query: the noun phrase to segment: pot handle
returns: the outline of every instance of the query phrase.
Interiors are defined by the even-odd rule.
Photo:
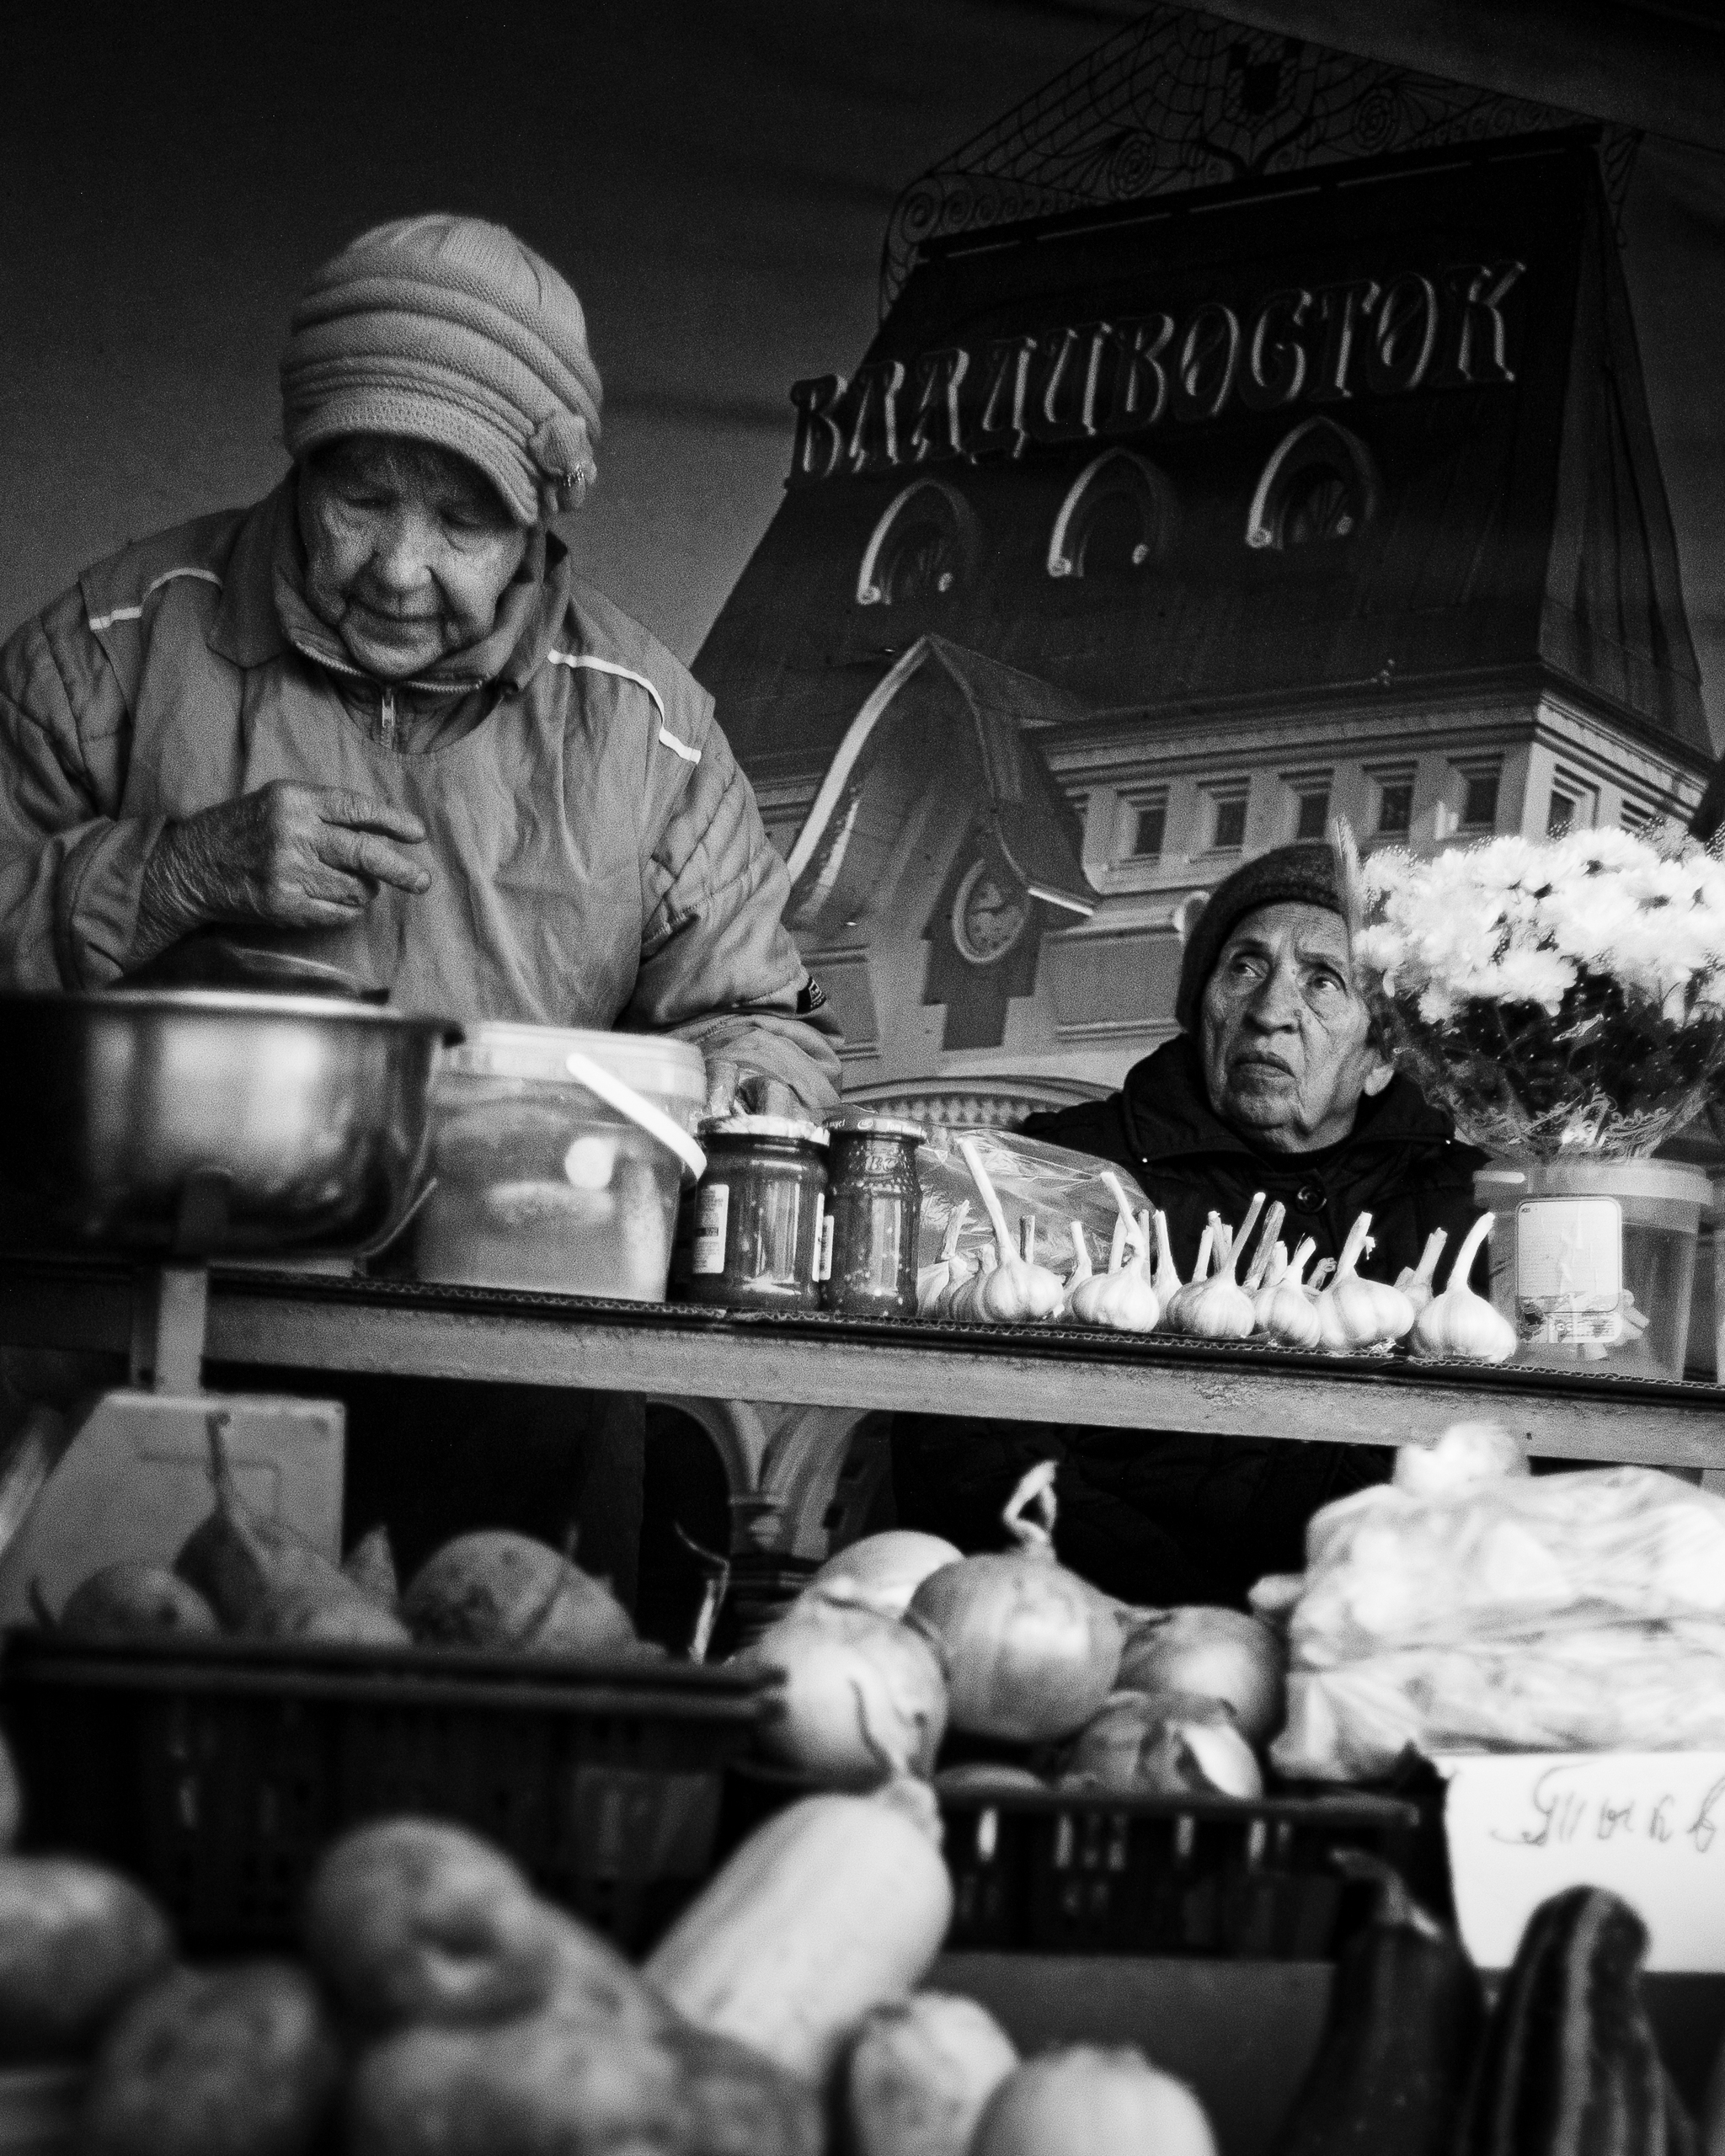
[[[575,1051],[564,1059],[568,1075],[657,1141],[677,1157],[691,1181],[698,1182],[708,1163],[702,1147],[679,1125],[630,1086],[585,1055]]]

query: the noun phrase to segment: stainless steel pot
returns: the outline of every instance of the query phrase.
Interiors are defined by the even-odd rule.
[[[157,1259],[353,1251],[385,1241],[413,1208],[426,1152],[430,1086],[441,1048],[462,1038],[453,1023],[315,996],[200,990],[124,991],[77,995],[0,995],[0,1248],[36,1254],[115,1251]]]

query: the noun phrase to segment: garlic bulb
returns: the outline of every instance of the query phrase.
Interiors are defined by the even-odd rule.
[[[985,1275],[993,1269],[997,1261],[993,1248],[984,1245],[971,1258],[960,1254],[954,1257],[953,1273],[936,1314],[948,1320],[962,1322],[977,1322],[976,1299]]]
[[[1254,1298],[1236,1279],[1236,1260],[1263,1205],[1263,1193],[1255,1194],[1237,1240],[1232,1236],[1214,1212],[1209,1218],[1220,1257],[1214,1273],[1188,1289],[1180,1306],[1182,1328],[1196,1337],[1213,1339],[1247,1338],[1254,1325]]]
[[[1094,1323],[1095,1303],[1102,1284],[1092,1265],[1087,1241],[1081,1225],[1076,1219],[1068,1225],[1074,1255],[1074,1266],[1065,1282],[1065,1301],[1061,1315],[1083,1324]],[[1118,1226],[1115,1235],[1116,1251],[1124,1239]]]
[[[1154,1331],[1161,1314],[1161,1305],[1150,1277],[1147,1240],[1140,1228],[1135,1238],[1131,1257],[1117,1267],[1111,1268],[1098,1299],[1096,1322],[1112,1330],[1141,1334]]]
[[[1319,1344],[1321,1325],[1316,1303],[1301,1282],[1316,1249],[1316,1241],[1310,1235],[1303,1239],[1277,1282],[1261,1290],[1254,1303],[1255,1328],[1277,1345],[1299,1349],[1309,1349]]]
[[[919,1316],[935,1315],[954,1275],[959,1239],[969,1209],[969,1200],[962,1200],[951,1212],[937,1262],[919,1270],[916,1286],[916,1305]]]
[[[1072,1224],[1072,1235],[1079,1262],[1067,1283],[1067,1311],[1081,1324],[1140,1334],[1155,1329],[1161,1309],[1149,1276],[1146,1246],[1140,1229],[1133,1228],[1134,1253],[1129,1261],[1124,1257],[1128,1246],[1127,1220],[1124,1217],[1116,1225],[1108,1272],[1098,1276],[1091,1270],[1087,1250],[1077,1224]]]
[[[1481,1245],[1492,1232],[1495,1216],[1487,1211],[1477,1220],[1455,1255],[1445,1289],[1421,1311],[1413,1329],[1412,1349],[1421,1357],[1461,1357],[1492,1363],[1503,1362],[1514,1356],[1519,1342],[1515,1326],[1486,1299],[1476,1294],[1468,1285],[1468,1275]]]
[[[974,1315],[984,1322],[1012,1324],[1029,1322],[1053,1316],[1065,1300],[1065,1285],[1049,1268],[1037,1264],[1034,1258],[1035,1225],[1033,1218],[1021,1223],[1021,1249],[1015,1250],[1003,1212],[973,1140],[960,1139],[960,1150],[994,1229],[998,1262],[977,1289],[974,1299]]]
[[[1156,1283],[1167,1321],[1174,1331],[1188,1331],[1185,1317],[1188,1299],[1209,1273],[1215,1239],[1215,1226],[1207,1225],[1201,1236],[1190,1281],[1182,1283],[1173,1257],[1164,1215],[1158,1210],[1156,1224],[1158,1245],[1158,1262]]]
[[[1427,1239],[1418,1267],[1404,1267],[1394,1283],[1413,1306],[1416,1315],[1431,1302],[1434,1293],[1433,1280],[1436,1263],[1447,1241],[1447,1230],[1437,1227]]]
[[[1413,1305],[1399,1290],[1385,1283],[1362,1278],[1355,1270],[1361,1254],[1370,1247],[1369,1212],[1358,1215],[1345,1241],[1332,1283],[1318,1295],[1319,1343],[1330,1352],[1352,1352],[1403,1336],[1414,1325]]]
[[[1402,1290],[1390,1283],[1368,1279],[1358,1275],[1370,1291],[1378,1319],[1380,1340],[1391,1342],[1405,1337],[1412,1329],[1416,1314],[1415,1304]],[[1370,1255],[1375,1247],[1375,1239],[1368,1235],[1364,1246],[1364,1254]]]

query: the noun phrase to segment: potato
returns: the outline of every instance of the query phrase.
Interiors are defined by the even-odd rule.
[[[585,1573],[559,1551],[526,1535],[500,1529],[477,1531],[457,1537],[433,1553],[415,1575],[403,1599],[402,1614],[415,1638],[425,1643],[510,1649],[537,1654],[601,1654],[634,1651],[638,1646],[633,1623],[604,1584]]]
[[[552,1998],[567,1951],[557,1914],[537,1900],[526,1880],[503,1853],[457,1826],[405,1817],[361,1826],[340,1837],[324,1854],[309,1886],[304,1926],[305,1945],[314,1968],[357,2024],[382,2031],[415,2023],[457,2025],[498,2020],[537,2009]]]
[[[329,1593],[319,1588],[289,1586],[270,1590],[259,1603],[243,1629],[243,1636],[312,1643],[334,1643],[391,1647],[411,1646],[412,1636],[400,1620],[367,1593],[354,1588],[344,1593]]]
[[[393,1546],[387,1526],[379,1524],[365,1535],[342,1560],[341,1572],[355,1588],[392,1614],[397,1610],[399,1599],[399,1586]]]
[[[136,1886],[95,1864],[75,1858],[9,1855],[0,1859],[0,2062],[16,2063],[80,2056],[88,2052],[121,2004],[166,1967],[174,1951],[172,1928],[154,1902]]]
[[[61,1633],[78,1636],[107,1635],[210,1636],[221,1630],[215,1612],[201,1593],[165,1566],[130,1560],[114,1563],[87,1577],[76,1587],[62,1607],[57,1625]]]
[[[693,2156],[684,2078],[677,2061],[657,2039],[621,2036],[603,2028],[542,2014],[486,2029],[418,2028],[400,2032],[364,2052],[350,2078],[345,2109],[348,2156]]]
[[[97,2055],[77,2143],[81,2156],[302,2156],[317,2143],[334,2109],[341,2075],[341,2054],[316,1986],[297,1965],[259,1961],[195,1971],[179,1967],[158,1979],[122,2010]]]

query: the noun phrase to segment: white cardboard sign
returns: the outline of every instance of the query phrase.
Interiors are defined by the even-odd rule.
[[[1608,1887],[1636,1908],[1648,1928],[1650,1969],[1725,1972],[1725,1752],[1445,1755],[1435,1763],[1448,1781],[1445,1822],[1457,1914],[1464,1942],[1479,1967],[1497,1970],[1510,1964],[1529,1915],[1545,1899],[1578,1883]]]

